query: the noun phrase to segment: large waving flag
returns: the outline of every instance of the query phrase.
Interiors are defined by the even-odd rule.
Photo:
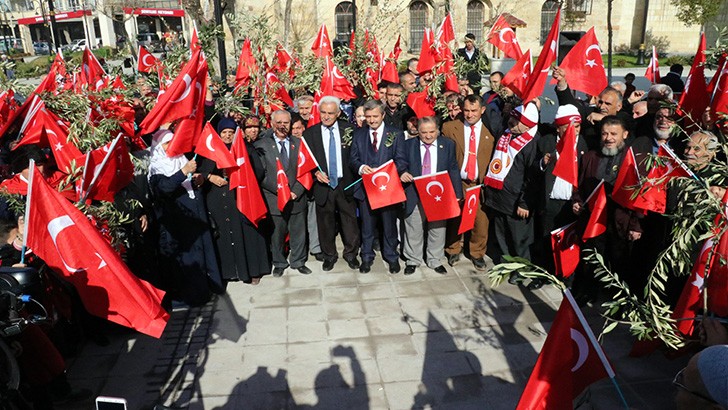
[[[564,58],[559,67],[565,71],[568,81],[570,89],[581,91],[592,96],[599,95],[608,85],[606,74],[601,54],[601,50],[595,34],[593,26],[576,44]]]
[[[559,40],[561,8],[557,12],[547,38],[527,84],[523,99],[524,104],[541,95],[544,89],[548,75],[549,70],[551,66],[556,60]]]
[[[507,57],[518,60],[524,55],[517,40],[514,30],[507,22],[503,14],[501,14],[492,27],[489,33],[487,41],[503,52]]]

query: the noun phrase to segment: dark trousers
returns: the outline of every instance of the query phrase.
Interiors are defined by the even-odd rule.
[[[533,217],[523,219],[514,215],[508,215],[500,212],[493,209],[489,209],[490,223],[492,227],[495,241],[499,249],[497,251],[497,263],[504,262],[500,259],[504,255],[520,257],[531,260],[530,247],[533,242],[534,235],[533,230]]]
[[[356,213],[356,205],[353,198],[347,198],[343,191],[343,187],[340,185],[335,189],[328,191],[327,199],[323,206],[317,204],[316,210],[319,238],[321,249],[325,259],[330,261],[339,259],[335,243],[337,232],[336,218],[337,210],[340,220],[342,239],[344,246],[343,256],[346,261],[356,258],[360,245],[360,233]]]
[[[380,243],[383,259],[388,263],[395,263],[398,259],[398,248],[399,242],[397,228],[397,218],[399,205],[393,205],[378,209],[372,210],[367,200],[359,201],[359,207],[362,224],[361,225],[361,253],[362,261],[373,261],[375,256],[373,245],[375,237],[378,236],[378,227],[381,222],[381,230],[382,234]]]
[[[272,261],[275,268],[285,268],[289,266],[288,260],[290,260],[290,268],[297,269],[304,266],[307,257],[306,242],[306,211],[293,213],[289,212],[283,212],[282,215],[271,215],[273,226],[273,230],[271,238],[271,245]],[[287,259],[284,251],[285,245],[285,239],[287,234],[289,234],[290,255]]]

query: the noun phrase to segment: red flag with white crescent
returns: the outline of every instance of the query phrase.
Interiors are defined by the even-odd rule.
[[[523,55],[514,30],[507,22],[503,14],[501,14],[492,27],[489,33],[487,41],[503,52],[505,56],[519,61]]]
[[[655,46],[653,46],[650,61],[645,73],[645,78],[647,78],[652,84],[656,84],[660,82],[659,62],[658,57]]]
[[[260,220],[264,219],[267,213],[267,208],[261,192],[260,188],[250,161],[244,137],[242,131],[238,127],[232,146],[231,151],[235,159],[238,168],[230,173],[230,190],[236,189],[236,204],[238,209],[253,225],[257,227]]]
[[[326,25],[322,24],[312,45],[311,49],[316,57],[333,57],[333,54],[331,44]]]
[[[480,206],[480,194],[482,189],[482,185],[477,185],[477,186],[469,188],[465,191],[464,200],[464,206],[461,215],[461,220],[458,231],[458,235],[462,235],[463,233],[473,229],[478,209]]]
[[[139,72],[150,73],[155,67],[159,63],[158,59],[143,46],[141,45],[139,46],[138,61],[138,67],[137,69]]]
[[[291,199],[291,192],[289,184],[288,178],[282,165],[280,159],[276,159],[277,173],[276,171],[277,191],[277,205],[279,210],[282,212],[286,205]]]
[[[578,234],[576,230],[576,223],[573,222],[565,226],[557,229],[551,232],[551,242],[555,265],[556,270],[555,274],[560,277],[567,278],[573,274],[579,264],[580,258],[580,242]]]
[[[563,59],[559,67],[564,70],[568,79],[569,87],[574,90],[581,91],[590,95],[598,95],[607,87],[608,83],[599,45],[595,33],[593,26],[574,46],[568,54]],[[556,81],[552,79],[552,85]]]
[[[302,137],[299,151],[297,171],[297,180],[308,190],[310,190],[313,184],[313,180],[312,171],[318,168],[319,166],[316,160],[306,142]]]
[[[460,208],[458,202],[448,171],[443,171],[432,174],[416,177],[414,179],[414,183],[427,220],[431,222],[444,220],[456,217],[460,214]]]
[[[685,82],[684,92],[680,96],[678,106],[681,112],[688,115],[684,119],[690,124],[699,123],[706,108],[709,104],[709,94],[707,88],[705,73],[705,69],[706,55],[705,56],[706,44],[705,33],[701,33],[698,49],[694,57],[692,66]]]
[[[551,409],[572,409],[574,399],[589,385],[601,379],[614,376],[614,372],[578,306],[567,288],[565,294],[537,361],[517,406],[516,410]]]
[[[453,21],[450,13],[448,13],[439,27],[437,32],[436,39],[440,41],[442,44],[446,45],[455,39],[455,35]]]
[[[559,41],[560,23],[561,9],[559,8],[555,16],[553,23],[543,47],[534,67],[532,74],[530,75],[522,98],[524,103],[529,102],[543,93],[547,79],[549,70],[551,66],[557,59],[557,52]]]
[[[502,80],[502,84],[512,90],[517,96],[521,97],[524,95],[530,77],[532,73],[532,58],[530,49],[520,57],[516,62],[513,68],[506,74]]]
[[[571,184],[574,188],[578,188],[578,168],[577,135],[575,131],[574,122],[570,122],[566,131],[557,144],[557,150],[558,156],[552,174]]]
[[[208,121],[199,135],[195,148],[195,153],[196,153],[215,162],[219,169],[233,168],[237,167],[233,155],[215,130]]]
[[[362,175],[362,183],[365,189],[369,203],[371,209],[376,209],[406,201],[406,197],[396,167],[393,160],[389,160],[369,174]]]
[[[36,169],[29,185],[29,212],[26,222],[28,226],[27,244],[46,264],[72,284],[78,293],[87,311],[97,316],[157,338],[161,336],[170,315],[162,308],[161,303],[164,292],[135,276],[124,263],[118,254],[102,236],[86,216],[47,183]]]
[[[582,240],[585,241],[588,239],[596,237],[606,232],[607,220],[607,213],[606,209],[607,203],[606,193],[604,187],[604,181],[602,180],[586,200],[585,203],[590,213],[588,221],[583,234],[582,235]]]

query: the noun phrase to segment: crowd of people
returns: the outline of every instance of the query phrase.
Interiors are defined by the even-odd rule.
[[[378,89],[380,99],[342,100],[330,94],[315,102],[310,90],[298,91],[291,109],[267,110],[252,106],[255,116],[232,112],[226,117],[212,115],[216,97],[233,91],[224,87],[207,93],[206,116],[227,148],[233,148],[238,128],[267,210],[264,219],[252,221],[239,210],[230,171],[195,153],[170,157],[166,151],[175,134],[176,123],[167,124],[146,137],[151,148],[132,154],[148,165],[116,197],[139,200],[140,206],[129,210],[135,221],[129,228],[130,242],[125,256],[134,273],[167,291],[167,307],[205,305],[213,293],[224,293],[229,281],[254,285],[289,273],[311,274],[313,261],[321,262],[321,271],[332,271],[341,256],[350,270],[364,274],[370,273],[379,254],[390,274],[411,275],[426,268],[442,276],[466,257],[476,271],[485,272],[491,262],[502,263],[504,255],[522,257],[555,272],[551,232],[572,222],[587,223],[589,211],[584,202],[602,180],[608,198],[606,233],[587,241],[635,290],[644,286],[646,277],[671,239],[671,219],[659,213],[639,213],[612,200],[610,195],[629,146],[633,149],[640,175],[647,175],[649,159],[666,143],[700,177],[710,181],[716,196],[722,199],[726,180],[714,167],[721,154],[713,112],[706,111],[699,131],[682,134],[675,104],[681,67],[670,68],[678,75],[665,77],[666,84],[655,84],[645,91],[633,88],[634,74],[587,99],[578,99],[569,87],[569,79],[559,67],[553,68],[558,107],[553,123],[540,122],[540,100],[521,101],[510,88],[501,84],[504,72],[490,72],[488,91],[481,92],[480,72],[459,77],[460,92],[444,92],[444,105],[435,116],[418,116],[405,98],[431,81],[428,73],[417,73],[417,60],[413,58],[399,75],[399,83],[381,83]],[[413,179],[446,171],[462,209],[465,191],[475,188],[482,190],[472,230],[459,234],[460,216],[443,221],[428,222]],[[406,201],[373,209],[359,179],[392,160],[405,190]],[[557,145],[571,126],[576,130],[579,168],[578,188],[552,173],[558,158]],[[572,289],[581,305],[597,302],[601,287],[589,267],[583,266],[573,277]],[[36,147],[28,147],[11,153],[12,173],[27,177],[27,159],[52,166],[52,158]],[[707,350],[693,360],[676,384],[684,387],[718,355],[726,356],[724,347]],[[312,173],[313,184],[308,190],[298,177],[299,154],[305,145],[319,165]],[[703,378],[704,386],[685,389],[726,408],[726,390]],[[280,207],[280,173],[286,174],[291,198]],[[470,37],[458,54],[471,61],[479,52]],[[157,95],[143,77],[137,82],[139,98]],[[8,240],[8,258],[18,256],[17,231]],[[673,304],[684,282],[671,284],[667,296]],[[538,290],[545,282],[532,279],[524,285]],[[137,123],[145,117],[141,103],[137,105]],[[721,325],[707,333],[727,336]],[[514,284],[525,281],[515,273],[509,280]],[[316,109],[320,123],[310,123]],[[666,214],[678,204],[668,202]]]

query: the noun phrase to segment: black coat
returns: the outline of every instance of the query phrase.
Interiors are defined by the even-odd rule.
[[[369,127],[367,126],[354,131],[349,163],[353,174],[358,175],[358,171],[361,166],[366,165],[375,168],[385,163],[390,160],[395,160],[395,165],[400,174],[404,171],[401,164],[396,162],[396,158],[401,156],[401,151],[404,147],[405,138],[403,133],[400,129],[391,127],[384,125],[384,135],[377,137],[381,139],[378,151],[375,153],[369,138]],[[354,197],[359,200],[366,200],[366,192],[361,183],[352,188]],[[391,145],[387,147],[387,139],[391,139]]]
[[[537,189],[531,186],[534,182],[536,177],[535,173],[537,165],[537,145],[540,137],[537,132],[533,139],[526,145],[521,150],[513,159],[513,165],[504,180],[502,189],[495,189],[491,187],[486,187],[485,200],[485,205],[507,215],[515,215],[517,206],[527,210],[534,210],[536,203]]]
[[[254,145],[259,156],[265,175],[261,183],[262,190],[271,215],[280,215],[281,213],[277,204],[278,196],[277,167],[277,162],[280,158],[280,153],[278,145],[278,141],[275,136],[261,138],[255,141]],[[284,208],[284,212],[298,213],[304,211],[307,206],[304,194],[306,190],[301,183],[297,181],[297,169],[299,150],[301,143],[297,138],[289,137],[289,143],[290,147],[288,167],[284,169],[287,177],[290,190],[295,194],[297,198],[288,202]]]
[[[339,182],[343,189],[355,181],[355,174],[353,173],[349,164],[350,160],[350,153],[351,141],[354,129],[352,125],[345,121],[339,120],[337,122],[342,143],[341,149],[342,165],[342,177]],[[324,146],[324,139],[322,133],[322,126],[320,123],[305,130],[303,136],[307,143],[322,172],[328,175],[328,164],[325,153]],[[318,182],[314,176],[314,184],[312,188],[314,199],[319,206],[324,206],[328,197],[328,192],[331,188],[329,185]],[[347,196],[353,196],[352,188],[345,191]],[[350,142],[344,140],[348,138]],[[314,170],[314,174],[319,170]],[[328,135],[325,140],[328,141]],[[350,135],[345,138],[348,133]]]

